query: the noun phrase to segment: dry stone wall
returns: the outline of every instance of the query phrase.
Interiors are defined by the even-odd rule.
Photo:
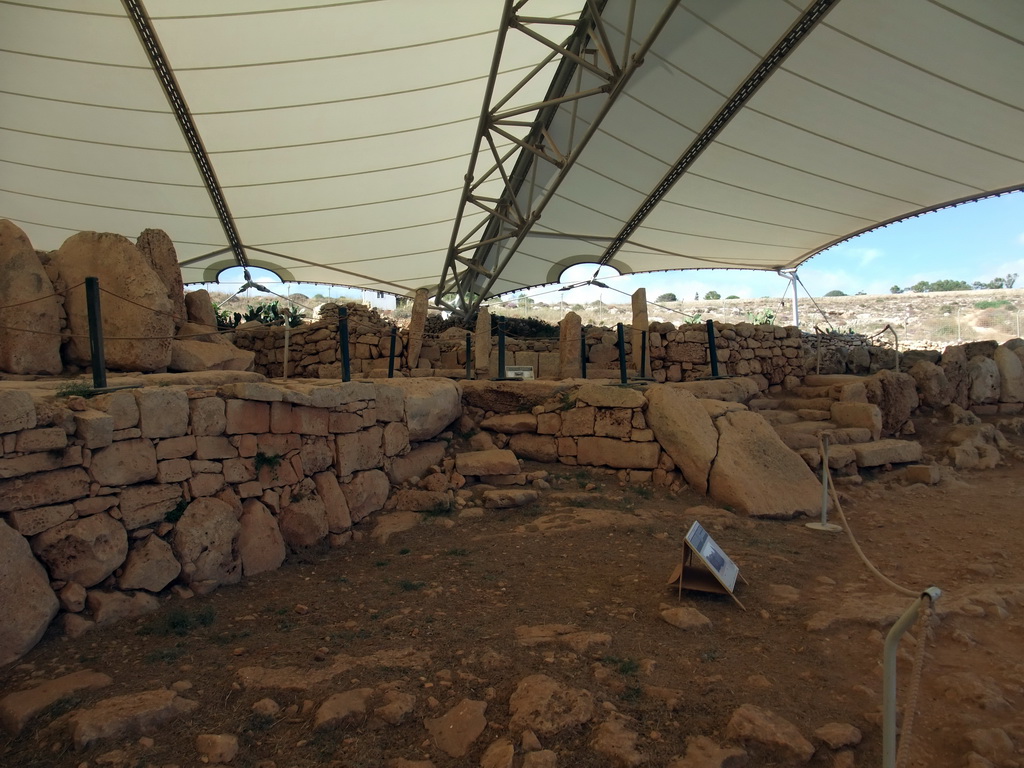
[[[396,382],[296,383],[286,387],[255,381],[208,386],[159,386],[115,391],[88,399],[0,388],[0,600],[6,608],[0,639],[0,665],[12,661],[31,649],[60,610],[63,629],[71,635],[156,608],[156,594],[166,589],[204,593],[282,564],[287,551],[320,545],[340,546],[353,537],[353,526],[384,507],[396,485],[443,458],[444,444],[431,440],[462,412],[457,387],[447,379]]]

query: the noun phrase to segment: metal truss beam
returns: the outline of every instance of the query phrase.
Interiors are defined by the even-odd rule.
[[[614,51],[601,15],[608,0],[587,0],[577,21],[520,15],[529,0],[505,1],[482,110],[444,267],[434,302],[463,317],[471,317],[486,297],[599,127],[675,10],[679,0],[665,0],[664,10],[634,52],[630,48],[635,2],[630,3],[626,40],[622,51]],[[549,51],[540,63],[507,93],[496,95],[496,83],[508,35],[521,34],[546,47]],[[553,61],[558,64],[542,101],[512,107],[508,106],[529,82],[537,78]],[[572,111],[567,146],[558,146],[549,130],[557,113],[562,107]],[[577,132],[577,106],[583,99],[603,99],[594,116]],[[534,200],[532,183],[542,163],[555,175],[545,184],[543,194]],[[466,222],[466,215],[475,209],[484,211],[488,216],[471,228]],[[562,28],[571,22],[572,32],[561,41],[544,33]],[[598,86],[581,87],[583,71],[599,81]],[[529,198],[524,200],[521,193],[530,180]],[[498,147],[507,143],[511,148],[499,153]],[[533,120],[516,119],[534,113]],[[487,184],[488,196],[480,191]]]
[[[598,263],[604,265],[608,264],[633,233],[678,180],[692,165],[766,80],[780,67],[786,58],[839,0],[816,0],[791,26],[788,31],[756,67],[685,150],[678,160],[625,224],[606,249]]]
[[[241,240],[214,169],[190,110],[153,27],[151,20],[141,0],[121,0],[134,26],[179,125],[205,185],[232,252],[239,266],[247,268],[248,264]]]

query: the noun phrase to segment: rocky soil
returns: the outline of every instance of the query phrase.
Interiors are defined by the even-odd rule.
[[[887,628],[912,601],[872,576],[845,535],[809,530],[806,518],[788,521],[746,519],[691,492],[622,486],[613,474],[534,464],[538,502],[517,510],[486,510],[470,504],[455,515],[392,513],[341,550],[293,552],[288,566],[203,597],[168,598],[157,612],[70,640],[53,633],[16,665],[0,670],[0,764],[14,766],[192,766],[222,762],[258,768],[520,766],[876,766],[881,764],[881,649]],[[904,639],[899,656],[900,705],[907,703],[914,659],[923,643],[923,672],[910,739],[910,766],[1018,766],[1024,763],[1024,675],[1019,643],[1024,624],[1024,579],[1018,566],[1024,543],[1019,500],[1024,490],[1021,435],[1006,434],[1015,448],[997,468],[979,473],[943,469],[936,485],[910,484],[900,471],[868,473],[865,483],[840,486],[843,510],[865,553],[886,576],[916,592],[933,584],[943,591],[927,634],[919,625]],[[737,599],[666,587],[691,522],[698,519],[742,569]],[[922,416],[914,423],[927,455],[935,422]]]

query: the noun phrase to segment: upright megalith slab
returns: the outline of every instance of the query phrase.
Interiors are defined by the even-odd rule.
[[[631,344],[631,368],[642,376],[647,374],[647,370],[641,370],[641,363],[645,367],[649,366],[650,357],[648,353],[644,351],[644,333],[649,329],[649,319],[646,294],[646,288],[639,288],[631,295],[632,313]]]
[[[23,536],[0,520],[0,603],[4,606],[3,619],[0,623],[0,667],[19,658],[30,650],[40,639],[59,608],[59,601],[51,588],[46,570],[33,555],[28,542]]]
[[[657,441],[680,469],[688,485],[697,492],[704,494],[708,492],[708,481],[712,463],[718,451],[718,433],[708,413],[699,400],[686,390],[665,386],[653,386],[647,390],[648,407],[646,417]]]
[[[162,229],[146,229],[137,238],[136,247],[148,261],[163,283],[167,292],[167,296],[171,303],[176,327],[180,327],[188,319],[184,301],[184,290],[181,270],[172,240]]]
[[[175,330],[174,307],[167,295],[166,286],[149,262],[126,237],[108,233],[82,232],[69,237],[52,258],[66,286],[65,309],[71,337],[65,348],[66,361],[79,365],[87,365],[91,362],[85,281],[86,277],[98,277],[101,290],[101,310],[107,366],[111,369],[133,371],[163,371],[171,361],[171,341]]]
[[[788,519],[800,514],[820,511],[821,485],[802,458],[786,446],[775,431],[761,415],[750,411],[731,411],[721,416],[714,422],[719,433],[718,450],[710,475],[709,494],[719,505],[730,505],[738,511],[752,516]]]
[[[426,289],[420,289],[415,292],[408,331],[408,348],[407,361],[409,369],[414,369],[418,366],[420,354],[423,344],[427,314],[428,295]]]
[[[60,374],[62,370],[60,354],[61,306],[48,275],[24,232],[10,221],[0,219],[0,299],[0,370],[16,374]]]
[[[476,320],[474,338],[474,365],[476,374],[486,376],[490,369],[490,359],[492,347],[491,324],[491,317],[488,309],[483,307],[478,310]]]
[[[458,387],[453,380],[438,378],[423,378],[397,379],[390,380],[389,385],[402,390],[405,401],[405,410],[411,442],[418,442],[430,439],[442,431],[462,414],[461,396]]]
[[[559,323],[559,375],[561,379],[579,378],[582,374],[582,351],[581,347],[582,329],[581,317],[577,313],[569,311]]]

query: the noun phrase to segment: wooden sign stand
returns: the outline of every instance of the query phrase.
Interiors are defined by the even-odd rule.
[[[678,597],[681,601],[683,588],[688,589],[730,596],[741,609],[746,610],[741,601],[735,596],[734,591],[736,580],[748,584],[730,558],[724,554],[698,522],[694,522],[684,541],[681,560],[674,570],[666,585],[678,587]],[[713,563],[708,562],[704,554],[711,554],[714,559]]]

